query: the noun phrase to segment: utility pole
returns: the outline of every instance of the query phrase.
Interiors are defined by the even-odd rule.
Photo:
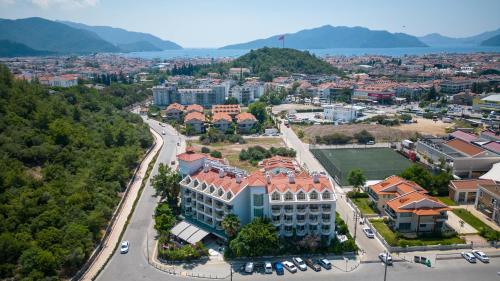
[[[355,210],[354,213],[354,240],[356,240],[357,228],[358,218],[358,214]]]
[[[232,265],[233,264],[229,263],[230,269],[230,281],[234,280],[233,279],[233,274]]]
[[[384,277],[384,281],[386,281],[387,271],[387,265],[388,255],[389,255],[387,251],[386,250],[384,251],[385,255],[385,262]]]

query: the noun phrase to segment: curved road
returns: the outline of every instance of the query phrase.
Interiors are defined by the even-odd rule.
[[[146,280],[150,281],[165,280],[201,280],[197,278],[189,278],[170,275],[156,269],[148,264],[146,246],[149,245],[148,249],[152,252],[154,235],[152,217],[158,200],[154,196],[154,190],[148,182],[140,198],[122,239],[131,242],[129,253],[122,255],[118,251],[114,253],[107,265],[96,279],[102,281],[114,280],[131,281]],[[397,263],[387,269],[387,280],[402,281],[400,280],[417,281],[423,280],[432,281],[452,280],[459,281],[481,280],[488,281],[500,281],[500,277],[496,274],[500,267],[500,258],[493,258],[491,264],[469,264],[463,259],[439,261],[436,267],[428,268],[418,264],[408,263]],[[300,272],[296,274],[285,273],[287,280],[302,280],[306,279],[321,280],[376,280],[383,280],[384,267],[380,262],[363,264],[352,273],[345,273],[335,270],[315,273],[310,270],[306,272]],[[176,133],[171,127],[161,127],[155,120],[145,120],[153,129],[161,134],[163,130],[167,133],[163,136],[164,144],[152,171],[151,177],[157,173],[159,163],[169,163],[174,159],[177,152],[177,142],[184,142],[183,138]],[[235,273],[233,280],[271,280],[282,278],[275,275],[254,274],[249,276]]]

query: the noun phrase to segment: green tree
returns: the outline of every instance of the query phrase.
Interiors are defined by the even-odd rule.
[[[266,219],[257,218],[250,223],[246,225],[240,230],[238,234],[230,243],[230,248],[232,252],[236,254],[236,256],[243,256],[254,257],[273,254],[278,249],[279,243],[277,232],[275,227]]]
[[[232,239],[237,234],[241,227],[239,218],[234,214],[227,214],[229,215],[225,216],[221,224],[225,232],[229,239]]]
[[[304,131],[301,129],[299,129],[297,133],[297,135],[299,139],[303,139],[305,134],[304,135]]]
[[[400,176],[408,180],[414,181],[414,182],[427,189],[431,188],[432,184],[432,174],[426,169],[421,165],[415,164],[404,170],[400,175]]]
[[[231,96],[227,98],[224,103],[225,105],[238,104],[239,104],[239,103],[238,99],[232,96]]]
[[[168,198],[169,202],[173,205],[177,205],[180,190],[180,186],[179,182],[181,181],[181,177],[179,173],[173,170],[168,166],[160,162],[157,175],[154,176],[152,180],[152,185],[155,189],[157,194],[161,196],[161,198]]]
[[[210,156],[216,158],[222,158],[222,153],[220,151],[214,150],[210,152]]]
[[[375,139],[373,135],[366,130],[363,130],[359,132],[354,134],[354,138],[357,139],[358,143],[363,144],[365,144],[369,142],[370,141],[374,141]]]
[[[359,189],[364,186],[366,182],[366,178],[363,173],[362,170],[358,169],[353,169],[355,170],[351,170],[348,175],[348,183],[353,186],[354,190],[359,193]]]
[[[258,121],[262,124],[268,119],[268,115],[266,109],[266,104],[262,102],[254,102],[250,104],[248,108],[248,111],[255,116]]]
[[[169,205],[165,202],[159,204],[158,205],[155,211],[155,228],[159,233],[163,235],[167,235],[172,227],[173,227],[176,221],[175,217]]]

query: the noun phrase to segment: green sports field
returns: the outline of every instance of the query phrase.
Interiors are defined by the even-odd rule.
[[[413,163],[390,148],[353,148],[351,149],[312,149],[310,150],[332,177],[336,178],[343,185],[348,185],[347,180],[348,172],[354,169],[361,169],[368,180],[381,180],[391,175],[398,174],[408,167]]]

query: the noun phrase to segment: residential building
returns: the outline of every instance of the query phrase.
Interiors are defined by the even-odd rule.
[[[237,215],[242,225],[246,225],[254,219],[260,217],[270,218],[273,225],[277,227],[280,236],[289,237],[294,235],[301,236],[312,234],[331,239],[335,232],[335,220],[336,196],[333,189],[333,185],[328,178],[317,173],[309,174],[305,172],[294,172],[274,174],[258,171],[248,175],[247,172],[210,159],[206,155],[190,152],[178,155],[179,171],[183,178],[181,182],[181,208],[186,220],[194,221],[201,223],[215,235],[219,235],[222,230],[222,222],[225,216],[229,214]]]
[[[239,104],[233,104],[225,105],[222,104],[218,105],[213,105],[212,108],[212,114],[214,115],[217,113],[225,113],[231,116],[231,117],[234,121],[236,117],[241,111],[241,108]]]
[[[498,225],[500,225],[500,184],[486,184],[482,183],[478,185],[477,194],[475,204],[475,208],[480,211],[486,215]]]
[[[271,174],[272,175],[276,175],[282,173],[286,174],[290,172],[296,172],[300,171],[300,166],[294,158],[278,156],[274,156],[270,158],[265,159],[258,164],[261,166],[263,171]]]
[[[212,125],[213,127],[221,132],[225,132],[231,127],[232,123],[232,119],[230,115],[226,113],[222,112],[216,112],[212,117]]]
[[[395,96],[395,91],[390,87],[393,85],[377,84],[371,85],[365,85],[358,88],[355,88],[351,99],[355,100],[369,102],[384,102],[392,100]]]
[[[205,120],[205,118],[204,114],[196,111],[187,114],[184,119],[184,125],[189,126],[193,129],[193,133],[200,134],[198,133],[203,133],[205,130],[204,124]]]
[[[255,100],[255,96],[254,89],[250,88],[251,87],[239,86],[235,86],[231,88],[229,92],[229,96],[231,96],[237,99],[240,104],[247,105]]]
[[[179,89],[175,86],[169,85],[161,85],[152,87],[154,104],[160,106],[168,105],[174,103],[178,103],[182,105],[186,105],[197,104],[205,107],[209,107],[215,104],[223,104],[225,100],[225,87],[220,85],[215,85],[208,88]]]
[[[441,81],[440,86],[440,92],[450,94],[454,94],[462,92],[464,92],[471,89],[473,82],[472,80],[466,79],[460,79],[458,80],[447,80]]]
[[[492,180],[472,179],[468,179],[466,180],[454,180],[450,181],[449,186],[449,197],[455,202],[459,204],[470,204],[475,202],[476,198],[477,191],[480,184],[487,184],[487,185],[496,183]]]
[[[229,71],[229,76],[232,77],[237,76],[235,77],[241,78],[239,77],[250,73],[250,69],[246,68],[230,68]]]
[[[327,104],[329,105],[324,105],[322,106],[324,111],[323,112],[324,118],[327,120],[333,121],[350,122],[356,119],[357,115],[357,109],[352,107],[354,106],[349,106],[338,104],[333,105],[331,104]]]
[[[238,132],[243,133],[250,133],[251,131],[254,127],[257,122],[257,120],[253,114],[246,112],[237,115],[236,118]]]
[[[384,207],[387,201],[391,200],[395,198],[410,192],[416,191],[423,194],[429,193],[423,188],[414,182],[405,179],[395,175],[393,175],[378,183],[371,185],[367,187],[367,192],[369,196],[370,201],[374,203],[380,213],[384,213]]]
[[[190,104],[192,105],[188,105],[185,110],[185,113],[188,114],[192,112],[198,112],[203,114],[204,110],[202,106],[197,104]]]
[[[461,92],[457,94],[454,94],[452,97],[452,102],[453,104],[462,105],[472,105],[474,95],[468,92]]]
[[[78,76],[73,74],[63,74],[65,75],[53,76],[43,76],[38,78],[39,82],[43,85],[45,85],[53,87],[63,87],[65,88],[74,86],[78,85]]]
[[[483,139],[493,141],[500,141],[500,130],[496,131],[490,130],[485,130],[480,133],[480,137]]]
[[[430,137],[428,138],[422,138],[417,141],[416,148],[418,153],[437,163],[444,159],[449,167],[451,168],[454,175],[467,178],[476,177],[490,169],[494,163],[500,162],[500,155],[498,154],[458,138],[450,140],[439,138]]]
[[[488,112],[493,111],[500,112],[500,94],[491,94],[479,100],[475,100],[475,107],[482,111],[486,111]]]
[[[398,231],[403,232],[412,232],[416,233],[429,232],[441,232],[448,218],[447,211],[451,210],[448,206],[434,198],[417,191],[412,191],[387,201],[384,207],[385,213],[389,219],[389,226]]]
[[[156,86],[152,87],[153,95],[153,101],[155,105],[160,106],[166,106],[172,103],[178,102],[179,98],[177,88],[176,86],[170,85],[158,85],[160,86]]]
[[[165,110],[161,111],[161,117],[168,120],[175,120],[179,121],[182,119],[184,108],[183,106],[177,103],[172,103],[174,104],[170,104]]]

